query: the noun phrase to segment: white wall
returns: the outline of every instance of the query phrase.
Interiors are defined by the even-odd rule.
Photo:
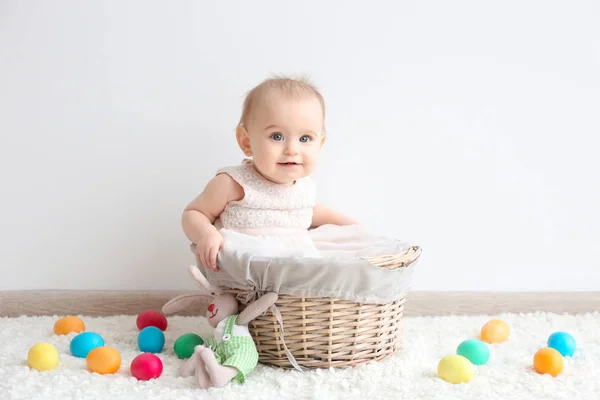
[[[193,289],[184,268],[193,259],[179,224],[181,211],[220,166],[237,163],[243,158],[233,139],[244,93],[271,73],[309,74],[327,98],[329,140],[315,177],[320,185],[319,199],[363,221],[374,231],[423,245],[424,254],[412,288],[416,290],[600,290],[600,160],[600,8],[597,2],[515,1],[448,1],[291,2],[27,1],[0,1],[0,290],[41,289]]]

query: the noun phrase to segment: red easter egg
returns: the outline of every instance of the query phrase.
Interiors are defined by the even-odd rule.
[[[139,355],[133,359],[130,365],[130,370],[131,374],[139,380],[147,381],[148,380],[158,378],[162,374],[163,368],[163,364],[160,358],[154,354],[148,353],[144,353]]]
[[[139,314],[136,321],[138,329],[141,330],[149,326],[153,326],[163,331],[167,330],[167,325],[168,325],[166,317],[161,313],[155,310],[146,310]]]

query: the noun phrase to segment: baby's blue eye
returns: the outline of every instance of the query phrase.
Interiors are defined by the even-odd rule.
[[[305,143],[309,142],[311,140],[310,136],[306,135],[305,135],[300,138],[300,142]]]
[[[273,133],[271,136],[271,138],[277,141],[279,141],[283,140],[283,135],[280,133]]]

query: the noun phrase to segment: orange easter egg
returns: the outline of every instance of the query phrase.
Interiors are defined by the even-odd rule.
[[[555,349],[546,347],[537,351],[534,356],[534,368],[538,373],[543,374],[549,374],[554,377],[555,377],[561,373],[564,367],[564,361],[562,355]]]
[[[85,331],[85,325],[83,321],[79,318],[74,316],[66,316],[57,320],[54,326],[54,330],[55,334],[60,335],[66,335],[72,332],[79,333]]]
[[[505,321],[499,320],[490,320],[482,327],[481,332],[481,340],[488,343],[501,343],[509,339],[510,334],[510,330],[509,326]]]
[[[121,365],[121,357],[119,352],[115,349],[108,346],[102,346],[95,348],[89,352],[86,358],[86,363],[89,370],[100,374],[112,374],[118,371]]]

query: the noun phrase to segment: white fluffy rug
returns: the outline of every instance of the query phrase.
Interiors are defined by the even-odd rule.
[[[138,354],[135,315],[100,318],[83,317],[87,330],[99,333],[107,343],[121,351],[122,367],[116,374],[104,376],[87,372],[84,360],[70,356],[69,344],[74,334],[60,337],[53,334],[53,325],[58,317],[0,318],[0,399],[228,399],[397,399],[560,399],[579,400],[600,398],[600,313],[574,316],[538,313],[524,315],[509,314],[494,316],[405,318],[404,350],[386,361],[347,369],[316,370],[303,373],[272,368],[259,365],[249,376],[245,384],[230,384],[224,388],[205,391],[197,388],[192,378],[180,378],[175,375],[181,362],[174,354],[172,346],[176,338],[183,333],[195,332],[206,338],[210,332],[209,326],[202,317],[169,317],[165,348],[160,355],[166,368],[159,379],[146,382],[138,381],[129,374],[129,363]],[[441,357],[454,353],[459,343],[468,338],[477,338],[481,326],[491,318],[501,318],[509,323],[512,329],[510,341],[492,346],[489,364],[477,368],[474,378],[467,384],[452,385],[437,377],[437,363]],[[556,378],[538,374],[531,368],[534,352],[545,345],[548,335],[559,330],[568,331],[576,338],[578,347],[574,357],[565,359],[564,373]],[[40,372],[28,369],[26,358],[29,347],[40,341],[46,341],[56,346],[60,354],[59,368],[48,372]]]

